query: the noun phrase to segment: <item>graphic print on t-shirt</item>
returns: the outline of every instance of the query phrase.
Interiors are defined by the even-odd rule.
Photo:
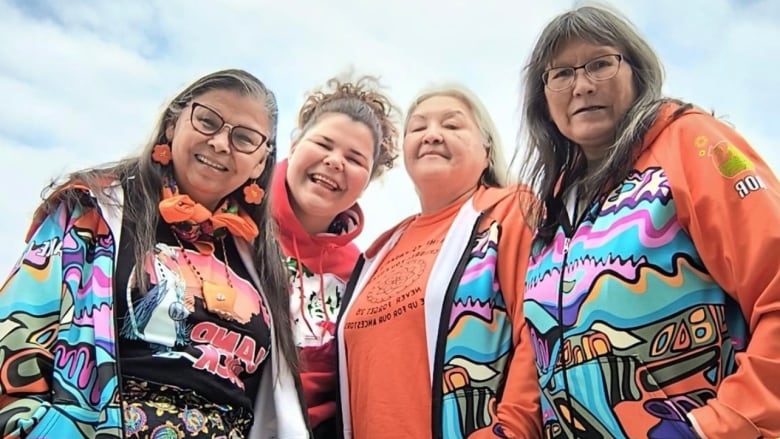
[[[443,238],[426,240],[391,255],[383,263],[367,285],[364,293],[365,301],[360,299],[355,302],[354,319],[346,322],[345,329],[360,329],[382,324],[413,310],[422,311],[424,302],[424,292],[431,267],[440,249]]]
[[[293,324],[293,331],[295,343],[299,347],[320,346],[333,339],[333,335],[335,331],[335,323],[343,294],[344,282],[332,273],[316,274],[311,271],[296,259],[289,256],[285,261],[288,271],[292,293],[290,297],[290,307]]]
[[[254,373],[267,354],[267,348],[253,337],[250,329],[258,325],[270,325],[269,317],[258,292],[250,283],[237,275],[215,256],[158,243],[155,247],[154,254],[144,259],[144,270],[147,277],[148,290],[144,295],[139,294],[135,276],[131,275],[127,285],[128,312],[120,335],[129,340],[142,340],[148,343],[152,356],[170,359],[187,360],[194,369],[206,371],[230,381],[243,390],[244,384],[239,375],[243,373]],[[202,286],[204,280],[217,285],[228,285],[226,274],[230,270],[230,281],[236,294],[230,313],[235,320],[226,320],[204,308]],[[260,317],[263,323],[250,323]],[[197,274],[190,264],[197,268]]]

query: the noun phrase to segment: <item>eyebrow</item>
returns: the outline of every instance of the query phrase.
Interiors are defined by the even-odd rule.
[[[208,109],[215,113],[225,122],[235,127],[240,127],[254,131],[263,134],[264,128],[257,128],[243,124],[239,123],[240,124],[235,124],[227,121],[227,120],[221,111],[211,106],[195,100],[191,100],[190,107],[194,104],[198,104],[198,105]]]
[[[442,119],[448,119],[455,116],[459,116],[466,117],[466,115],[463,111],[459,110],[449,110],[451,111],[444,112],[442,115]],[[420,119],[426,120],[429,118],[425,115],[417,114],[415,114],[411,116],[410,120],[415,118]]]
[[[597,50],[592,54],[590,55],[585,63],[592,61],[597,58],[615,53],[615,52],[620,53],[619,51],[601,50]],[[560,64],[556,65],[555,62],[559,62],[553,58],[549,64],[548,69],[561,68],[569,68],[574,66],[572,64],[568,64],[564,65]]]

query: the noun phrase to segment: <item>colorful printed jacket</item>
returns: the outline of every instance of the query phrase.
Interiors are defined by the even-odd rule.
[[[0,291],[0,435],[4,438],[100,438],[123,437],[118,380],[120,373],[116,359],[116,322],[113,310],[113,276],[122,223],[121,208],[99,205],[93,198],[96,208],[69,210],[61,205],[51,215],[36,218],[24,253]],[[272,343],[271,366],[264,369],[255,408],[255,422],[250,438],[309,438],[294,378],[274,351],[276,343]],[[237,239],[236,245],[245,262],[249,261],[248,244]],[[117,185],[107,189],[121,206],[123,198],[121,187]],[[247,265],[255,284],[260,284],[256,272]]]
[[[504,189],[482,188],[460,209],[442,244],[429,279],[424,301],[428,352],[432,391],[431,437],[448,439],[498,437],[537,438],[540,432],[538,398],[529,342],[520,299],[531,235],[523,219],[519,188],[513,187]],[[345,315],[353,301],[412,218],[408,218],[381,236],[360,259],[348,286],[340,316]],[[340,397],[344,437],[352,438],[347,361],[343,339],[338,336]],[[337,333],[344,330],[341,318]]]
[[[751,438],[780,436],[780,320],[780,263],[776,257],[780,242],[780,184],[767,166],[738,134],[706,113],[667,103],[646,135],[641,155],[626,180],[587,208],[580,222],[569,229],[561,224],[549,245],[534,250],[528,270],[524,310],[534,344],[546,438],[611,438]]]
[[[307,233],[296,216],[291,206],[285,181],[288,161],[284,159],[276,167],[271,189],[271,201],[272,215],[278,226],[278,239],[288,267],[291,289],[290,304],[294,338],[299,350],[301,383],[310,423],[313,428],[337,415],[337,363],[334,336],[336,322],[346,284],[360,253],[353,241],[361,233],[363,226],[363,213],[357,203],[336,217],[331,227],[331,232],[312,235]]]

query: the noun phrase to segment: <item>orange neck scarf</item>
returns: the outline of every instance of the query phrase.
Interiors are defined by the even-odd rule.
[[[181,240],[191,243],[201,254],[210,254],[215,250],[214,242],[223,238],[228,233],[249,241],[255,238],[259,233],[256,223],[234,200],[226,199],[213,213],[201,204],[194,201],[187,194],[180,194],[173,178],[167,177],[163,179],[162,198],[159,204],[159,210],[162,217],[165,222],[172,225],[173,230]]]

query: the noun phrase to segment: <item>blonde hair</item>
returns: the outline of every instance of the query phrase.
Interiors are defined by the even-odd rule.
[[[463,85],[455,83],[449,83],[428,88],[419,93],[408,109],[404,123],[404,132],[408,126],[409,120],[414,110],[424,101],[433,97],[442,96],[452,97],[461,101],[469,108],[479,130],[488,154],[488,166],[480,178],[480,184],[491,187],[506,187],[510,182],[507,162],[504,155],[502,143],[496,127],[487,109],[479,98],[469,89]]]

